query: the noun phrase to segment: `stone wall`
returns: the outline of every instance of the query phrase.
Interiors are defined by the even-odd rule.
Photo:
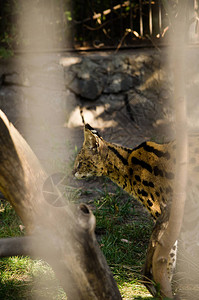
[[[20,123],[24,121],[39,125],[51,123],[60,124],[70,128],[82,125],[78,106],[84,106],[85,121],[90,123],[94,126],[101,128],[115,127],[120,123],[126,129],[130,124],[148,129],[166,126],[172,121],[173,91],[173,85],[172,64],[168,63],[167,49],[150,49],[142,50],[137,50],[122,51],[116,54],[112,52],[105,52],[61,55],[57,54],[40,54],[17,56],[6,61],[0,61],[0,108],[7,114],[11,121]],[[191,49],[186,58],[188,67],[186,76],[187,82],[186,88],[188,95],[188,107],[192,117],[192,125],[196,126],[198,122],[198,94],[199,90],[198,79],[199,62],[197,49]]]
[[[82,105],[94,110],[98,107],[105,106],[110,118],[114,118],[113,114],[118,111],[127,110],[131,118],[135,120],[138,124],[145,122],[151,124],[163,118],[168,111],[168,100],[171,95],[171,87],[168,72],[165,68],[165,56],[155,50],[142,51],[138,51],[120,52],[119,54],[107,53],[62,57],[58,55],[44,55],[24,56],[16,57],[7,61],[2,61],[0,65],[1,86],[0,87],[0,106],[13,120],[21,118],[35,118],[34,111],[37,110],[42,111],[42,118],[48,117],[45,106],[57,113],[65,111],[66,124],[70,126],[75,126],[79,124],[80,118],[72,121],[71,114],[77,105]],[[98,110],[102,118],[103,116],[102,110]]]
[[[170,106],[169,99],[171,99],[172,87],[169,74],[171,74],[166,66],[165,62],[168,58],[155,50],[148,51],[122,52],[118,54],[92,55],[79,58],[78,62],[72,65],[64,67],[65,79],[67,89],[77,97],[80,105],[90,107],[104,107],[109,118],[115,120],[114,114],[118,116],[122,113],[127,114],[130,119],[140,126],[141,124],[152,125],[164,119],[170,114]],[[69,118],[68,125],[73,127],[77,122],[77,118]],[[99,115],[97,115],[98,119],[101,117],[107,119],[101,110]],[[65,60],[62,60],[63,66]]]

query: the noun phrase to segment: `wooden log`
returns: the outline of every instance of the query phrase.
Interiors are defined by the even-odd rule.
[[[44,183],[48,177],[38,160],[26,142],[16,129],[8,120],[4,113],[0,110],[0,189],[20,217],[26,228],[27,232],[34,237],[23,240],[20,246],[20,239],[13,240],[7,239],[3,241],[0,250],[2,255],[6,255],[6,246],[9,251],[11,243],[17,245],[18,252],[26,252],[22,254],[28,254],[32,248],[32,255],[41,257],[51,265],[55,273],[67,295],[68,299],[88,300],[93,299],[105,300],[112,299],[122,299],[110,270],[104,257],[100,250],[94,234],[95,226],[95,218],[93,214],[85,204],[81,204],[76,206],[69,203],[65,206],[61,207],[55,207],[51,205],[44,199],[42,191]],[[13,255],[15,251],[11,251]]]

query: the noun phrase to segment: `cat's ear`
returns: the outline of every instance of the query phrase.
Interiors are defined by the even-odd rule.
[[[84,130],[84,145],[88,148],[93,151],[94,154],[98,153],[99,154],[102,156],[106,155],[107,149],[106,145],[104,141],[97,131],[94,129],[88,124],[86,124]]]
[[[95,148],[97,149],[99,145],[99,136],[98,132],[94,129],[88,124],[86,124],[84,130],[84,145],[90,149],[95,149]]]

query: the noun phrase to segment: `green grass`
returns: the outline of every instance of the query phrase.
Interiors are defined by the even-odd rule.
[[[66,299],[65,293],[63,291],[59,286],[57,281],[52,270],[49,265],[42,261],[37,260],[33,260],[28,257],[11,257],[9,258],[5,258],[0,260],[0,299],[10,299],[14,300],[21,299],[61,299]]]
[[[27,299],[57,300],[66,299],[66,295],[62,289],[59,285],[50,266],[46,263],[40,260],[33,260],[29,257],[11,257],[0,259],[0,299],[12,300]],[[15,213],[13,209],[8,202],[0,201],[0,238],[18,236],[22,236],[23,234],[20,229],[21,221]]]
[[[0,238],[5,237],[10,237],[19,236],[23,233],[21,233],[19,225],[22,224],[20,220],[16,215],[15,211],[12,208],[9,203],[4,201],[0,201]]]
[[[113,193],[109,193],[105,182],[103,190],[98,190],[100,196],[90,204],[93,208],[97,223],[96,226],[96,233],[100,247],[104,254],[110,267],[122,295],[123,299],[153,299],[141,282],[141,273],[145,258],[146,250],[153,223],[141,210],[137,208],[132,200],[118,188]],[[0,259],[0,299],[57,299],[66,299],[65,294],[59,285],[50,267],[44,261],[33,260],[28,257],[11,257],[9,258]],[[21,221],[7,202],[1,202],[0,209],[0,220],[1,226],[0,233],[0,237],[17,236],[23,235],[19,228]]]
[[[124,299],[152,299],[148,292],[141,282],[141,275],[142,269],[145,259],[146,251],[149,238],[152,228],[153,222],[148,219],[144,213],[139,216],[134,203],[131,198],[121,191],[121,189],[117,188],[114,194],[110,194],[105,191],[100,198],[94,201],[95,206],[94,213],[96,217],[96,233],[101,249],[105,256]]]

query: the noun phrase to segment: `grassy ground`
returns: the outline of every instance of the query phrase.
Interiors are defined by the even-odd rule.
[[[124,299],[150,299],[150,295],[141,283],[141,273],[145,258],[147,244],[152,227],[152,223],[146,216],[135,209],[132,199],[125,194],[118,188],[112,193],[108,193],[106,185],[101,193],[100,198],[94,201],[95,212],[96,220],[97,220],[96,231],[97,236],[101,249],[105,256],[120,289],[120,291]]]
[[[141,270],[144,262],[147,244],[152,227],[152,221],[143,213],[142,209],[135,207],[135,203],[125,194],[121,190],[116,187],[112,193],[108,193],[107,183],[105,182],[103,187],[97,190],[98,197],[88,203],[95,213],[97,221],[96,231],[97,239],[118,284],[123,299],[153,299],[150,295],[141,282]],[[45,262],[38,260],[32,260],[28,257],[12,257],[0,259],[0,299],[66,299],[65,295],[55,278],[52,270]],[[0,210],[0,221],[1,225],[0,232],[0,237],[16,236],[23,235],[20,229],[21,223],[8,203],[1,201]],[[86,189],[82,193],[86,194]]]

